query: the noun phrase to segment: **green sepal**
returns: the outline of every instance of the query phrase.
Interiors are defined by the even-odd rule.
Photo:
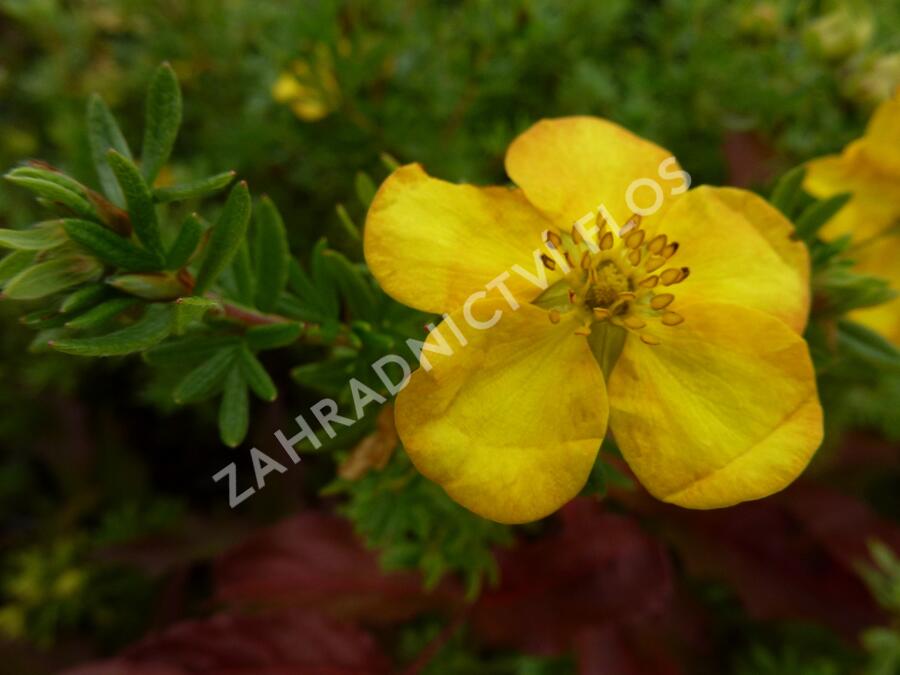
[[[108,161],[118,181],[124,195],[133,229],[138,239],[145,248],[162,262],[163,258],[163,249],[156,209],[149,187],[132,161],[128,159],[114,150],[110,150],[107,154]]]
[[[838,324],[838,345],[841,350],[849,353],[882,372],[900,373],[900,350],[880,334],[858,323],[848,320],[840,320]]]
[[[162,187],[153,189],[154,200],[158,203],[163,203],[208,197],[227,187],[235,177],[236,172],[232,170],[212,176],[185,183]]]
[[[804,180],[806,172],[806,168],[802,165],[794,168],[782,175],[776,184],[771,195],[770,202],[784,214],[787,218],[792,219],[797,206],[801,199],[802,195],[802,184]]]
[[[222,398],[219,409],[218,422],[220,437],[223,443],[230,447],[236,447],[245,439],[249,425],[249,403],[247,385],[241,368],[232,368],[225,378]]]
[[[86,117],[87,121],[88,138],[94,165],[101,187],[108,198],[115,204],[121,207],[125,205],[124,196],[116,178],[107,160],[107,153],[111,148],[131,161],[132,153],[113,115],[106,104],[100,96],[94,94],[89,98]]]
[[[254,252],[256,286],[255,291],[255,304],[261,311],[270,312],[274,310],[287,284],[290,255],[286,230],[281,215],[272,201],[265,195],[260,201],[259,207],[255,214]]]
[[[368,208],[373,200],[376,193],[376,187],[370,176],[366,173],[362,171],[357,171],[355,178],[355,190],[358,198],[363,207]]]
[[[166,305],[150,305],[141,319],[135,323],[118,331],[102,336],[78,339],[63,339],[52,341],[49,345],[57,351],[79,356],[102,357],[124,355],[145,350],[161,342],[170,334],[172,326],[172,310]]]
[[[588,339],[588,343],[595,359],[600,367],[607,382],[621,354],[628,333],[624,328],[610,324],[607,320],[593,324]]]
[[[151,185],[169,158],[181,123],[182,107],[181,93],[176,74],[168,63],[163,63],[156,70],[149,86],[146,98],[145,119],[145,129],[141,157],[142,172],[147,184]]]
[[[161,268],[161,262],[157,257],[103,226],[89,221],[74,219],[64,219],[62,223],[65,231],[69,238],[101,261],[111,266],[137,272],[153,271]]]
[[[228,266],[237,252],[246,235],[251,211],[251,203],[249,191],[246,182],[241,182],[232,189],[223,209],[211,231],[210,237],[195,285],[195,294],[202,295]]]
[[[173,393],[173,400],[179,404],[191,403],[204,400],[216,394],[220,388],[237,355],[237,348],[226,348],[216,352],[209,358],[188,373],[185,377],[176,387]]]

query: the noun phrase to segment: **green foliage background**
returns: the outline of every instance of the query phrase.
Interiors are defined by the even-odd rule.
[[[271,434],[325,393],[347,402],[342,383],[409,336],[417,336],[426,318],[401,308],[380,293],[360,265],[359,230],[371,192],[395,162],[420,161],[439,178],[480,183],[504,182],[503,153],[512,138],[539,118],[582,113],[607,117],[672,150],[697,184],[743,182],[768,194],[776,176],[812,157],[837,151],[861,132],[878,95],[871,73],[899,44],[900,4],[881,2],[853,9],[872,21],[873,35],[855,44],[848,22],[830,28],[851,45],[825,55],[818,33],[833,4],[808,1],[629,0],[414,2],[408,0],[279,2],[275,0],[115,1],[0,0],[0,165],[6,171],[27,157],[43,159],[86,185],[99,188],[83,117],[90,94],[101,93],[134,149],[143,137],[145,91],[161,61],[168,61],[179,78],[184,104],[181,132],[158,184],[173,185],[233,169],[255,197],[266,193],[283,218],[291,252],[310,278],[293,268],[289,286],[298,303],[279,309],[321,325],[322,333],[259,356],[280,394],[277,402],[250,406],[248,442],[271,448]],[[144,561],[109,559],[109,547],[149,537],[175,539],[161,565],[205,560],[259,525],[322,502],[342,510],[390,568],[423,570],[430,585],[448,574],[462,579],[472,598],[497,575],[492,550],[511,541],[511,529],[480,521],[452,503],[397,454],[385,470],[354,480],[335,478],[335,465],[377,424],[373,416],[270,483],[237,514],[228,510],[224,490],[208,478],[229,460],[246,461],[219,441],[217,404],[176,405],[172,396],[193,361],[175,358],[185,343],[151,349],[143,358],[83,359],[29,347],[34,333],[19,323],[22,307],[3,301],[0,346],[0,500],[4,530],[0,630],[43,650],[84,635],[96,651],[114,649],[144,632],[161,575]],[[834,443],[849,426],[863,425],[897,439],[898,380],[870,375],[882,354],[863,336],[861,347],[829,368],[822,381]],[[735,657],[735,673],[844,673],[844,650],[821,654],[804,640],[766,634]],[[297,62],[308,64],[327,110],[321,120],[304,120],[272,95],[280,74],[294,72]],[[0,184],[0,227],[21,228],[46,217],[28,192],[6,182]],[[569,662],[503,655],[495,672],[568,672]],[[482,667],[462,639],[448,644],[444,661],[466,672]],[[223,212],[224,197],[172,206],[173,223],[197,208],[210,221]],[[402,637],[411,653],[434,630],[422,623]],[[823,285],[837,273],[829,261],[841,252],[819,248]],[[900,504],[884,490],[872,498],[894,517]],[[600,464],[591,489],[622,479]],[[826,339],[810,334],[820,365],[829,359]],[[188,607],[204,602],[202,583],[189,591]],[[874,639],[879,649],[900,651],[889,639]],[[344,270],[317,279],[317,265]],[[205,537],[189,536],[199,522]],[[229,278],[237,296],[241,278]]]

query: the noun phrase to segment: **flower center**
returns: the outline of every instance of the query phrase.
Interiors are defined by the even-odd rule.
[[[545,253],[541,256],[545,267],[550,270],[560,269],[565,277],[547,289],[535,300],[535,304],[548,309],[551,322],[558,323],[564,313],[577,312],[582,324],[575,332],[587,336],[601,324],[609,324],[638,335],[647,345],[659,345],[659,338],[644,331],[650,321],[658,321],[664,326],[675,326],[683,322],[683,317],[670,309],[675,297],[670,288],[686,279],[691,271],[687,267],[671,267],[670,260],[678,250],[678,243],[669,241],[665,233],[648,238],[646,231],[642,229],[640,216],[634,215],[617,234],[600,217],[589,241],[577,224],[568,234],[549,230],[544,233]]]

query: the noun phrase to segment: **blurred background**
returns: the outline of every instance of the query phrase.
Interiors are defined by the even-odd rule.
[[[819,675],[900,673],[900,565],[889,551],[900,543],[900,381],[857,372],[822,390],[829,418],[829,439],[802,483],[770,500],[710,514],[680,512],[653,502],[624,476],[608,472],[589,494],[546,523],[512,529],[482,522],[450,504],[438,489],[412,473],[401,452],[365,477],[345,468],[335,490],[335,457],[311,456],[233,512],[211,474],[246,451],[227,449],[217,437],[214,406],[175,407],[170,384],[136,358],[87,360],[28,349],[34,334],[19,323],[20,307],[0,300],[0,671],[12,673],[146,673],[358,673],[378,672]],[[438,178],[479,183],[504,182],[503,151],[514,136],[540,118],[583,113],[607,117],[672,150],[695,183],[733,184],[768,192],[777,176],[808,159],[835,152],[862,133],[870,112],[900,84],[900,3],[888,2],[661,0],[554,1],[275,0],[0,0],[0,166],[5,172],[27,157],[45,160],[90,185],[96,185],[83,123],[87,96],[100,92],[131,142],[141,139],[145,87],[159,62],[170,61],[182,84],[185,122],[162,183],[234,169],[257,194],[269,194],[284,215],[294,252],[302,259],[321,235],[340,246],[347,227],[336,207],[358,224],[365,216],[361,187],[385,178],[391,159],[422,162]],[[297,363],[316,363],[321,354],[302,348],[272,352],[266,362],[282,393],[277,403],[253,407],[248,447],[318,400],[313,388],[289,376]],[[0,182],[0,227],[23,227],[42,217],[30,194]]]

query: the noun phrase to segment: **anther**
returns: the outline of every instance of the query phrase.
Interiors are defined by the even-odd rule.
[[[660,344],[660,341],[656,338],[650,335],[642,334],[640,337],[641,341],[648,345],[655,346]]]
[[[553,324],[558,324],[561,319],[561,315],[559,311],[555,309],[551,309],[548,313],[549,320]]]
[[[673,242],[665,247],[662,252],[663,257],[667,259],[673,256],[677,251],[679,247],[678,242]]]
[[[641,259],[641,250],[634,250],[628,255],[628,259],[632,266],[639,266]]]
[[[638,283],[638,286],[644,288],[653,288],[657,285],[659,281],[659,277],[656,275],[652,275],[647,277]]]
[[[548,270],[552,271],[556,269],[556,262],[546,254],[542,254],[541,257],[543,264]]]
[[[573,332],[577,335],[587,336],[591,334],[591,329],[587,326],[582,326],[578,328]]]
[[[645,327],[647,323],[638,317],[630,316],[623,319],[623,323],[626,327],[637,330]]]
[[[592,311],[595,319],[600,320],[605,320],[611,316],[609,309],[596,307]]]
[[[560,248],[562,244],[562,240],[560,236],[555,232],[548,230],[545,233],[545,241],[553,248]]]
[[[646,272],[653,272],[661,267],[666,264],[666,259],[662,257],[653,257],[648,260],[645,266]]]
[[[576,246],[581,244],[583,241],[583,237],[579,226],[576,224],[571,231],[571,235],[573,242]]]
[[[665,312],[662,316],[661,321],[664,325],[669,326],[674,326],[679,324],[683,322],[684,318],[680,315],[674,312]]]
[[[636,299],[636,294],[632,292],[628,291],[618,292],[617,298],[620,300],[632,300]]]
[[[650,305],[653,309],[658,310],[665,308],[675,299],[675,295],[668,293],[655,295],[650,301]]]
[[[646,234],[644,230],[636,230],[629,233],[625,238],[625,244],[627,248],[633,249],[637,249],[643,242]]]
[[[665,234],[659,234],[650,241],[647,246],[649,252],[656,255],[660,253],[665,247],[667,242],[667,238]]]
[[[667,286],[675,284],[681,281],[683,273],[681,269],[675,268],[670,268],[660,273],[660,279],[663,284]]]
[[[590,266],[591,256],[589,251],[585,251],[580,261],[580,267],[583,269],[588,269]]]
[[[608,250],[612,248],[614,242],[612,232],[605,232],[601,238],[599,244],[601,250]]]
[[[574,304],[576,300],[576,294],[574,290],[570,288],[568,290],[568,299],[570,304]]]
[[[621,238],[639,226],[641,222],[641,218],[640,214],[633,214],[621,229],[619,233]]]

